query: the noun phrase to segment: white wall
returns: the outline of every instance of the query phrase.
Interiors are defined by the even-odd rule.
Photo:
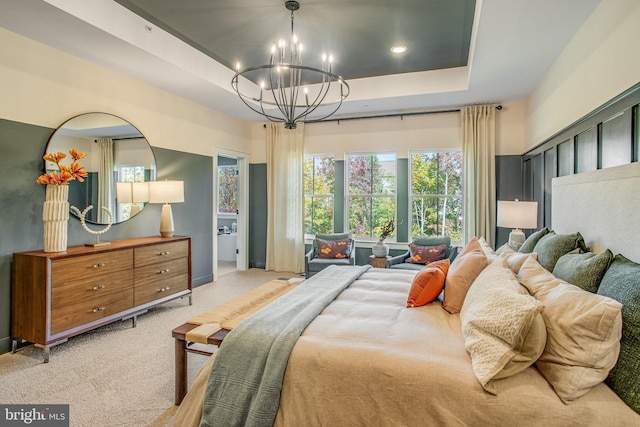
[[[638,42],[640,38],[640,0],[603,0],[546,74],[541,82],[529,97],[525,119],[526,139],[526,149],[532,148],[608,101],[636,84],[640,81],[640,54],[638,54]]]
[[[0,93],[2,97],[0,104],[0,118],[30,124],[52,128],[56,128],[68,119],[79,114],[89,112],[105,112],[120,116],[134,125],[147,139],[152,146],[205,155],[214,155],[217,147],[227,148],[242,152],[250,152],[250,127],[248,123],[159,89],[103,67],[33,41],[0,28]]]
[[[332,153],[337,160],[344,160],[344,153],[396,151],[398,158],[408,158],[408,152],[415,150],[460,148],[462,143],[460,112],[446,113],[358,120],[351,120],[336,122],[314,123],[305,125],[305,134],[304,141],[306,154]],[[524,141],[524,102],[515,104],[504,104],[502,111],[496,111],[496,154],[501,155],[519,155],[523,153]],[[252,125],[251,135],[252,147],[252,163],[266,163],[265,130],[262,124]]]

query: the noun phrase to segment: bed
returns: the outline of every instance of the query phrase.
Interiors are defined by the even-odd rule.
[[[443,303],[440,299],[420,307],[407,308],[407,298],[417,272],[380,269],[366,269],[309,323],[293,346],[283,376],[279,402],[273,426],[325,425],[445,425],[449,426],[500,425],[598,426],[605,425],[640,425],[640,417],[603,381],[610,368],[604,372],[603,377],[572,397],[565,395],[542,374],[543,368],[534,364],[509,375],[491,373],[492,379],[486,382],[486,371],[478,370],[476,355],[479,347],[470,347],[469,330],[473,313],[470,298],[483,303],[483,296],[493,292],[491,283],[517,269],[504,256],[489,261],[470,289],[461,314],[451,314],[443,309]],[[194,381],[176,416],[176,426],[199,426],[208,380],[217,355],[213,355]],[[587,188],[595,182],[599,185],[610,177],[624,175],[626,184],[638,189],[640,171],[637,164],[630,168],[599,171],[595,179],[567,177],[554,184],[554,197],[569,188],[588,195],[589,212],[594,214],[594,193]],[[519,294],[517,301],[531,305],[529,316],[513,322],[534,325],[533,316],[542,315],[543,311],[529,295]],[[561,208],[554,203],[554,225],[565,232],[574,232],[571,216],[557,214]],[[324,275],[320,274],[297,287],[312,286]],[[609,334],[619,340],[621,332],[612,326]],[[528,257],[517,268],[535,263]],[[615,357],[620,348],[613,346],[610,352]],[[624,253],[626,248],[623,244],[615,249]],[[589,241],[588,228],[584,228],[585,240]],[[214,417],[204,424],[215,425]],[[573,202],[570,210],[581,209]],[[480,291],[479,281],[488,287]],[[615,310],[617,302],[611,301],[609,305]],[[580,227],[589,227],[589,222],[582,222]],[[618,245],[626,239],[614,239]],[[590,245],[596,247],[600,243],[591,241]]]

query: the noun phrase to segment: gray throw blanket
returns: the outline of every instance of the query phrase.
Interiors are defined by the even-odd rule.
[[[348,286],[371,266],[330,266],[243,321],[225,337],[224,341],[217,353],[208,381],[200,426],[272,426],[278,410],[283,377],[290,353],[296,341],[311,321]]]

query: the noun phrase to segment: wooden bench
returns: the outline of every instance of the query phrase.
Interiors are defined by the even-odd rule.
[[[234,325],[272,301],[278,298],[297,286],[303,279],[296,278],[292,279],[286,278],[279,278],[264,284],[247,293],[218,306],[177,327],[172,330],[172,336],[175,340],[175,404],[179,405],[185,397],[188,387],[188,363],[187,354],[192,353],[210,356],[214,354],[216,349],[209,350],[205,345],[220,346],[226,336]],[[198,343],[205,347],[194,347],[195,343],[187,338],[188,333],[199,327],[204,318],[204,323],[220,322],[223,328],[212,333]],[[206,320],[209,315],[212,320]],[[226,323],[232,326],[225,327]],[[278,289],[274,290],[274,284]]]

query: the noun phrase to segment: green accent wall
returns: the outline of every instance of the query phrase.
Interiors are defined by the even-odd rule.
[[[267,206],[267,164],[250,164],[249,167],[249,239],[248,258],[249,268],[265,268],[266,264],[266,250],[267,228],[268,213]]]
[[[408,242],[410,233],[409,226],[409,217],[410,213],[409,208],[409,163],[407,158],[397,160],[397,214],[396,241],[401,242]]]
[[[496,201],[501,200],[513,200],[517,199],[531,201],[523,196],[522,163],[522,157],[518,155],[512,155],[510,156],[496,156],[495,166],[496,174]],[[496,240],[494,249],[498,248],[508,241],[509,236],[511,229],[496,227]],[[528,236],[533,230],[523,230]]]
[[[2,183],[0,187],[0,354],[10,350],[11,273],[12,253],[40,248],[43,243],[42,206],[45,196],[45,187],[36,183],[36,178],[42,173],[43,167],[42,157],[48,140],[54,129],[29,125],[0,119],[0,171]]]

